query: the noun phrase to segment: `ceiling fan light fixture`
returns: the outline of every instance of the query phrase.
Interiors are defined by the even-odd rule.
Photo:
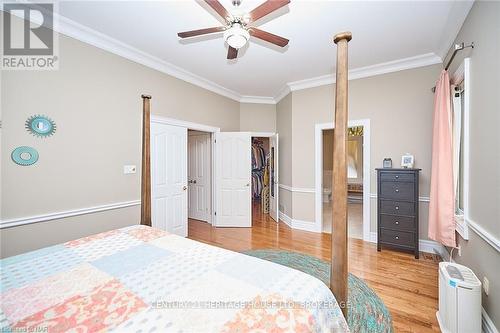
[[[234,23],[231,27],[224,32],[224,39],[227,44],[232,47],[236,49],[239,49],[245,45],[248,41],[250,37],[250,36],[249,32],[245,29],[244,29],[240,23]]]

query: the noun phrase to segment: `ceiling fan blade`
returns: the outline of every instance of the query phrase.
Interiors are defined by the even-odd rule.
[[[230,46],[229,47],[228,52],[227,59],[233,59],[237,58],[238,51],[239,50]]]
[[[289,40],[287,39],[259,29],[251,27],[249,30],[250,35],[276,45],[282,47],[286,46],[289,42]]]
[[[232,16],[218,0],[203,0],[214,10],[226,21],[230,21],[232,18]]]
[[[186,38],[191,37],[208,34],[217,32],[221,32],[225,30],[226,28],[222,26],[221,27],[217,27],[207,28],[189,31],[177,33],[180,38]]]
[[[267,0],[262,4],[254,9],[249,13],[250,18],[248,23],[250,23],[256,21],[261,18],[282,7],[290,3],[290,0]]]

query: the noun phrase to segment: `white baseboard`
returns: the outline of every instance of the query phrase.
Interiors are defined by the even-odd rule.
[[[485,333],[499,333],[499,331],[496,327],[491,319],[483,307],[482,310],[482,331]]]
[[[449,255],[444,246],[434,241],[428,240],[424,240],[420,239],[419,242],[419,250],[422,252],[430,253],[435,254],[439,254],[444,260],[448,260],[449,259]],[[377,232],[371,232],[370,235],[370,242],[375,243],[377,242]]]
[[[280,211],[279,214],[279,219],[281,220],[292,229],[295,229],[319,233],[320,232],[317,227],[316,223],[312,221],[307,221],[295,219],[293,219],[287,215]]]

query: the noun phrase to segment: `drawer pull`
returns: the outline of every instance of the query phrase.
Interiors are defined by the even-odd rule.
[[[395,192],[398,193],[399,193],[399,189],[396,189]]]
[[[399,210],[399,206],[396,206],[395,209],[398,210]]]
[[[398,225],[399,225],[399,221],[395,221],[395,224]]]
[[[398,179],[399,179],[399,175],[396,175],[395,178]]]
[[[395,236],[395,239],[398,240],[399,238],[399,236]]]

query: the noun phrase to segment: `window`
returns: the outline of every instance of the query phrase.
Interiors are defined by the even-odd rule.
[[[463,215],[464,209],[463,187],[464,165],[464,98],[463,81],[457,85],[452,87],[453,123],[453,140],[454,150],[453,154],[454,162],[454,173],[455,195],[455,215]]]
[[[468,239],[467,217],[468,209],[468,147],[469,97],[469,59],[466,58],[451,78],[452,116],[453,138],[453,164],[455,199],[455,212],[456,230],[464,239]]]

